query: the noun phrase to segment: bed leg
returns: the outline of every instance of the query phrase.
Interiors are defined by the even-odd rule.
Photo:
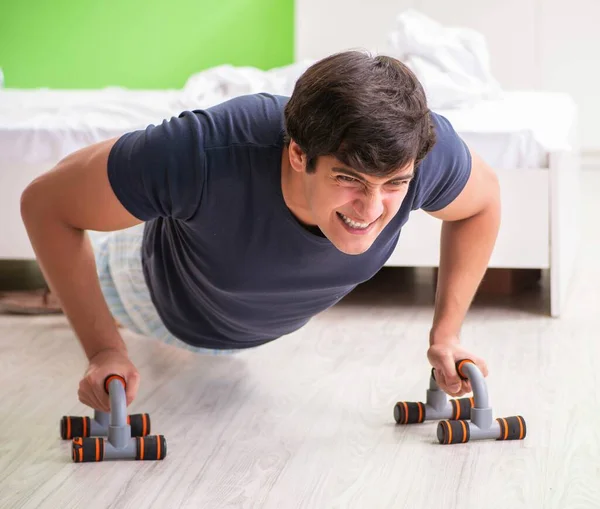
[[[551,268],[549,272],[550,278],[550,316],[554,318],[558,318],[561,313],[561,296],[560,281],[558,275],[558,271]]]
[[[550,154],[550,305],[550,316],[559,317],[563,312],[574,270],[580,242],[579,212],[580,196],[580,167],[579,158],[576,152],[561,151]]]

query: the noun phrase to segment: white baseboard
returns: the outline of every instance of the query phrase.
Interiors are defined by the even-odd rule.
[[[581,155],[581,164],[583,170],[600,170],[600,151],[584,151]]]

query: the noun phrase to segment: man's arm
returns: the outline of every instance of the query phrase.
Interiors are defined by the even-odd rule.
[[[40,267],[49,286],[58,299],[89,359],[101,351],[110,349],[125,350],[124,344],[101,291],[90,242],[84,230],[108,231],[122,229],[143,222],[130,214],[120,203],[111,188],[107,174],[107,158],[115,139],[93,145],[78,151],[60,161],[55,168],[40,176],[28,185],[21,197],[21,214]]]
[[[472,161],[471,174],[463,190],[455,200],[443,209],[429,214],[443,221],[441,239],[441,249],[434,318],[430,335],[430,345],[458,341],[459,332],[471,302],[487,268],[496,240],[500,223],[500,191],[498,181],[494,172],[481,158],[471,151]]]
[[[85,230],[109,231],[120,230],[160,217],[184,221],[195,215],[199,208],[205,180],[204,126],[205,116],[189,111],[178,116],[85,148],[66,157],[54,168],[33,181],[21,195],[21,214],[42,271],[48,284],[60,302],[89,360],[88,368],[79,386],[79,400],[90,407],[107,411],[109,400],[102,384],[107,374],[117,373],[125,378],[128,404],[134,399],[140,380],[139,373],[129,358],[125,346],[101,290],[91,244]]]

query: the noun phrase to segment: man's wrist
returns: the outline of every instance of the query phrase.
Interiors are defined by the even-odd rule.
[[[431,331],[430,329],[429,340],[430,346],[434,345],[445,344],[456,344],[460,343],[459,330],[451,329],[447,329],[432,327]]]
[[[113,354],[118,354],[128,356],[128,351],[125,343],[119,335],[118,340],[116,339],[112,342],[99,345],[88,352],[87,353],[88,362],[92,362],[95,358],[102,355]]]

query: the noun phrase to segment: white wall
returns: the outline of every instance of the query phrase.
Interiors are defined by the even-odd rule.
[[[441,0],[296,0],[296,59],[315,59],[347,48],[361,48],[385,52],[387,48],[387,34],[393,30],[396,15],[406,8],[415,8],[445,25],[466,26],[482,32],[487,40],[494,75],[505,89],[540,89],[570,93],[579,105],[582,150],[600,155],[600,130],[595,126],[600,113],[600,34],[600,1],[592,0]]]

